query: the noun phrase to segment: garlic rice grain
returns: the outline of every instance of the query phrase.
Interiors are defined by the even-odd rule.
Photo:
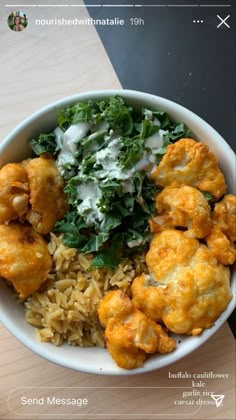
[[[68,248],[62,243],[62,236],[58,237],[52,233],[48,248],[53,260],[53,266],[46,280],[42,285],[39,291],[35,292],[25,301],[26,315],[26,321],[30,324],[37,328],[37,336],[40,341],[45,342],[51,342],[56,345],[60,345],[64,342],[82,347],[91,346],[95,346],[104,347],[103,333],[99,323],[96,309],[99,302],[108,291],[119,288],[128,293],[133,279],[142,273],[147,271],[144,255],[133,256],[122,261],[114,271],[104,268],[96,268],[91,266],[93,256],[90,254],[79,254],[76,249]]]

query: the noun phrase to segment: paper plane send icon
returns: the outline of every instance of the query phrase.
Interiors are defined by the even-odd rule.
[[[219,407],[223,405],[223,403],[222,405],[225,395],[221,395],[211,394],[211,396],[214,400],[216,403],[216,407]]]

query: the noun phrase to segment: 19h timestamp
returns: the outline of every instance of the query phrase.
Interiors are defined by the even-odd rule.
[[[133,26],[144,26],[145,24],[145,22],[143,18],[137,17],[133,17],[131,18],[130,19],[130,24]]]

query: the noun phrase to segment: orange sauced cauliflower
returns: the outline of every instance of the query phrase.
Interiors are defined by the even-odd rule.
[[[210,234],[206,238],[206,242],[208,246],[212,252],[219,262],[225,265],[230,265],[234,263],[236,259],[236,250],[235,246],[236,236],[236,198],[233,194],[229,194],[224,196],[224,197],[220,202],[216,203],[214,210],[212,213],[212,228]]]
[[[211,226],[211,220],[210,216],[211,210],[209,205],[203,194],[198,190],[196,188],[184,185],[179,187],[165,187],[161,193],[156,196],[156,207],[158,214],[155,218],[150,221],[151,232],[159,232],[167,228],[182,227],[186,227],[187,229],[185,235],[191,238],[203,238],[210,232]]]
[[[15,163],[9,163],[0,169],[0,223],[7,223],[13,220],[19,219],[23,220],[28,210],[29,200],[29,189],[27,173],[21,164]]]
[[[168,146],[165,154],[160,163],[152,173],[151,176],[157,185],[164,187],[170,185],[172,186],[187,185],[195,187],[202,191],[205,191],[211,193],[217,201],[226,191],[226,185],[224,177],[218,165],[216,158],[207,145],[189,138],[184,138]]]
[[[143,274],[134,280],[131,288],[132,292],[132,301],[134,305],[152,319],[156,321],[162,321],[170,331],[179,334],[188,334],[197,335],[201,333],[203,329],[209,328],[226,308],[232,297],[230,286],[230,269],[219,263],[207,246],[194,239],[186,237],[183,232],[173,229],[168,229],[155,235],[151,243],[146,258],[147,265],[152,277],[151,282],[149,276]]]
[[[168,353],[175,349],[175,340],[167,334],[162,326],[155,323],[139,310],[135,308],[128,296],[122,290],[116,290],[108,293],[100,302],[98,308],[98,313],[101,324],[105,327],[105,337],[107,348],[111,356],[116,362],[119,367],[127,369],[132,369],[142,366],[144,361],[149,353]]]
[[[59,173],[55,163],[55,160],[46,156],[40,156],[40,157],[23,162],[25,168],[28,176],[30,193],[30,203],[31,207],[27,214],[27,219],[33,227],[35,231],[42,234],[46,234],[50,232],[54,226],[55,222],[63,217],[68,208],[68,204],[64,190],[65,183],[62,177]]]
[[[12,222],[12,223],[0,225],[0,275],[12,283],[18,293],[20,298],[24,299],[39,288],[41,284],[45,281],[48,273],[52,265],[51,257],[48,250],[46,241],[27,224],[23,224]]]

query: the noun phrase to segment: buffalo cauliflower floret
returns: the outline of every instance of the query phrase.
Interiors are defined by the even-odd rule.
[[[127,316],[133,311],[133,307],[132,303],[127,294],[120,290],[121,291],[111,291],[103,298],[98,307],[99,320],[102,326],[106,328],[107,322],[108,324],[109,319],[118,317],[122,318]]]
[[[98,309],[98,314],[101,324],[106,327],[105,332],[105,338],[108,351],[119,367],[127,369],[132,369],[143,365],[147,353],[152,353],[156,352],[163,353],[167,353],[171,351],[175,348],[175,340],[167,335],[166,331],[162,327],[146,317],[143,313],[135,308],[127,295],[122,290],[116,290],[108,293],[99,304]]]
[[[236,241],[236,196],[231,194],[226,194],[222,200],[215,205],[214,210],[212,215],[213,223],[217,225],[232,243]]]
[[[161,320],[170,331],[179,334],[188,334],[197,335],[201,333],[203,329],[211,327],[220,314],[224,311],[230,301],[232,296],[230,288],[230,270],[218,262],[206,245],[200,244],[198,240],[186,237],[183,232],[170,229],[154,236],[146,257],[148,268],[152,274],[151,280],[147,275],[142,275],[134,280],[131,288],[133,304],[154,321]]]
[[[155,218],[150,221],[151,231],[156,233],[168,228],[181,227],[185,227],[189,230],[185,231],[185,235],[191,238],[203,238],[210,232],[211,226],[211,220],[210,216],[211,210],[209,205],[203,194],[200,191],[193,187],[187,186],[181,186],[179,187],[166,187],[156,198],[156,207],[158,214]]]
[[[10,221],[17,219],[23,219],[26,214],[28,210],[29,196],[29,188],[27,174],[26,170],[19,164],[13,163],[9,163],[4,166],[0,171],[0,223],[7,223]]]
[[[7,225],[0,225],[0,276],[11,282],[21,298],[25,298],[38,289],[42,283],[46,280],[47,275],[52,265],[51,257],[48,251],[46,241],[29,226],[14,222]]]
[[[236,251],[235,246],[227,237],[217,225],[213,225],[213,226],[210,233],[206,238],[206,242],[213,255],[214,255],[221,264],[227,265],[231,265],[235,262],[236,258]]]
[[[226,186],[224,177],[218,166],[217,160],[213,153],[209,150],[208,146],[202,143],[189,138],[184,138],[168,146],[165,154],[160,163],[152,173],[151,177],[157,185],[164,187],[167,186],[179,186],[184,184],[195,187],[203,191],[211,193],[216,201],[226,192]]]
[[[236,236],[236,198],[233,194],[225,195],[223,199],[215,205],[214,211],[212,213],[212,228],[210,234],[206,237],[206,241],[208,246],[212,252],[219,262],[225,265],[230,265],[234,263],[236,259],[236,250],[235,246]]]
[[[56,221],[60,220],[64,215],[68,208],[67,200],[64,191],[64,183],[63,179],[59,173],[55,163],[54,159],[46,157],[41,157],[28,160],[23,163],[26,169],[28,175],[30,191],[30,200],[31,208],[27,215],[27,219],[37,233],[45,234],[49,233],[53,228]]]

